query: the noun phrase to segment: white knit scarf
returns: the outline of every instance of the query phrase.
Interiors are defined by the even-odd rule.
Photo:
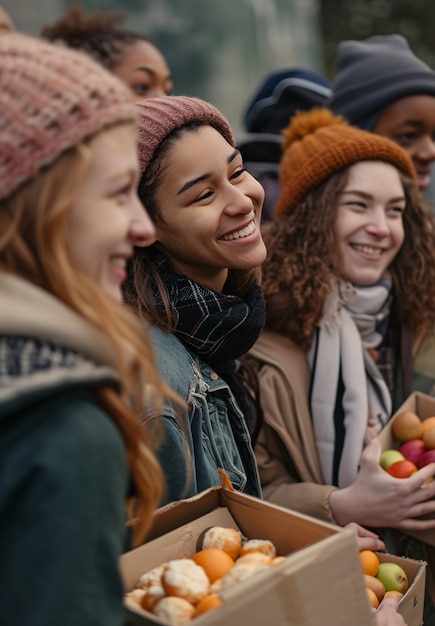
[[[378,329],[388,318],[390,303],[391,282],[386,275],[378,284],[368,287],[355,287],[348,283],[339,282],[325,303],[324,314],[308,354],[312,371],[310,401],[311,412],[316,443],[326,484],[336,484],[341,488],[350,484],[355,480],[368,426],[378,425],[378,431],[385,424],[391,413],[391,398],[386,383],[374,362],[367,352],[367,348],[377,348],[382,340],[382,334]],[[336,435],[335,418],[340,376],[344,391],[341,403],[344,431],[344,440],[339,442]],[[334,481],[334,458],[338,464],[338,472]]]

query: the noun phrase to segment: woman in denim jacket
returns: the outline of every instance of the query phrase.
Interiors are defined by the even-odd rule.
[[[156,226],[157,240],[151,247],[136,250],[129,268],[129,276],[124,289],[125,299],[141,318],[152,324],[152,337],[161,375],[185,401],[183,408],[169,403],[164,407],[165,437],[157,454],[165,473],[167,487],[164,502],[191,496],[207,488],[221,484],[220,469],[225,471],[235,489],[257,496],[261,494],[259,480],[251,443],[250,425],[256,422],[256,405],[241,376],[239,358],[249,350],[262,330],[264,319],[264,302],[258,282],[258,269],[267,254],[259,229],[264,192],[260,184],[244,169],[242,159],[227,121],[211,104],[195,98],[167,96],[138,103],[140,135],[139,144],[140,171],[139,196]]]

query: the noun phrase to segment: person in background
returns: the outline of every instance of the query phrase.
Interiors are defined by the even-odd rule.
[[[275,206],[280,194],[279,165],[282,155],[282,129],[286,127],[297,110],[309,110],[314,106],[322,105],[331,92],[329,81],[312,71],[299,68],[289,68],[276,71],[267,75],[258,87],[247,105],[243,120],[246,132],[236,137],[236,145],[240,150],[246,166],[262,185],[265,191],[265,198],[262,215],[262,222],[270,221],[273,217]]]
[[[162,96],[173,92],[173,81],[166,59],[157,47],[145,36],[118,27],[124,20],[124,14],[117,12],[110,13],[98,12],[86,16],[79,6],[73,5],[67,16],[50,25],[45,25],[42,30],[42,37],[54,43],[61,43],[69,47],[86,52],[126,83],[131,92],[133,101]]]
[[[121,284],[125,277],[125,266],[135,247],[154,242],[155,229],[136,195],[138,175],[136,109],[124,84],[84,54],[19,34],[0,34],[0,468],[0,620],[9,626],[120,626],[123,622],[123,585],[118,567],[120,554],[133,545],[127,523],[132,524],[134,545],[143,540],[163,490],[163,474],[137,416],[146,408],[154,412],[171,392],[157,375],[153,352],[146,332],[122,302]]]
[[[264,77],[247,104],[243,119],[244,127],[248,133],[267,133],[280,134],[283,129],[287,127],[292,117],[299,111],[309,110],[316,106],[322,106],[331,94],[331,86],[330,81],[314,71],[300,68],[288,68],[272,72]]]
[[[426,547],[408,539],[400,531],[435,528],[435,517],[420,519],[423,514],[435,512],[435,482],[420,488],[435,472],[435,463],[402,480],[395,479],[380,467],[380,443],[376,436],[395,410],[413,390],[427,391],[435,382],[434,336],[435,302],[435,222],[419,191],[416,174],[410,156],[391,140],[353,127],[325,108],[297,114],[284,132],[285,144],[281,168],[282,192],[274,221],[265,227],[264,234],[268,255],[262,269],[262,284],[266,301],[266,329],[249,353],[257,368],[264,419],[255,449],[265,499],[344,526],[351,521],[378,531],[389,552],[428,560],[421,553]],[[425,354],[424,376],[414,374],[422,347]]]
[[[417,173],[420,189],[428,191],[431,181],[432,164],[435,159],[435,71],[413,53],[406,39],[398,33],[384,36],[375,36],[363,41],[344,41],[339,44],[336,65],[336,73],[332,85],[332,94],[325,104],[334,112],[346,118],[352,125],[389,138],[397,143],[408,153],[412,160]]]

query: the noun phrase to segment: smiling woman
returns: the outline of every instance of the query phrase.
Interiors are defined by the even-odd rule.
[[[341,277],[357,285],[368,286],[376,283],[386,272],[401,248],[404,238],[403,215],[406,205],[406,200],[399,172],[396,168],[388,163],[376,161],[361,161],[350,167],[348,180],[338,201],[337,225],[336,227],[337,241],[342,257]]]
[[[1,465],[0,496],[0,620],[7,625],[121,626],[124,621],[122,581],[118,563],[122,552],[143,539],[163,489],[162,472],[136,415],[146,407],[154,413],[170,391],[159,378],[149,338],[135,316],[123,306],[121,286],[134,247],[155,242],[155,229],[137,197],[138,174],[136,109],[124,84],[85,54],[15,33],[0,34],[0,449]],[[33,582],[31,591],[24,582],[29,576]]]
[[[273,222],[266,226],[264,236],[269,252],[261,274],[266,303],[266,328],[249,353],[258,372],[264,419],[255,449],[265,499],[341,525],[354,522],[377,530],[388,543],[388,551],[403,554],[405,541],[396,544],[389,529],[435,528],[435,519],[420,519],[421,514],[435,511],[435,485],[419,489],[435,471],[435,464],[401,480],[392,479],[380,466],[380,443],[375,437],[412,390],[430,392],[435,382],[434,334],[435,308],[435,222],[418,189],[417,176],[410,156],[390,139],[355,128],[326,109],[315,109],[309,113],[298,113],[284,132],[284,151],[280,167],[282,190]]]
[[[124,125],[111,128],[105,133],[93,138],[88,147],[91,156],[89,165],[75,199],[67,216],[67,225],[69,237],[69,246],[77,261],[95,280],[106,294],[113,300],[121,302],[122,297],[120,286],[126,278],[126,261],[132,256],[134,245],[151,245],[155,240],[155,229],[149,217],[142,207],[137,194],[137,180],[136,131],[133,125],[129,126]]]
[[[167,439],[159,451],[159,458],[165,473],[167,489],[165,501],[177,500],[221,483],[219,470],[224,469],[235,488],[256,495],[261,493],[248,427],[258,422],[258,409],[242,377],[239,359],[252,345],[263,327],[264,305],[258,281],[259,267],[267,254],[259,228],[264,192],[261,186],[246,170],[227,121],[215,107],[199,99],[175,96],[151,100],[138,104],[140,133],[139,156],[141,173],[139,196],[150,215],[156,230],[156,244],[135,251],[125,289],[125,299],[144,320],[152,323],[152,335],[161,373],[169,385],[186,400],[186,407],[180,413],[168,402],[163,411]]]

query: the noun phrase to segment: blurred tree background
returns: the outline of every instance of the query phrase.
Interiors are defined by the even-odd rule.
[[[166,56],[174,78],[175,92],[202,97],[211,101],[227,116],[235,129],[240,128],[245,105],[262,78],[273,69],[297,65],[308,67],[319,67],[321,52],[318,17],[318,0],[123,0],[122,9],[127,15],[126,26],[134,30],[141,30],[153,40]],[[120,0],[82,0],[81,5],[90,9],[120,10]],[[74,0],[66,4],[75,4]]]
[[[248,101],[264,77],[270,72],[287,67],[304,67],[321,73],[331,80],[334,76],[336,50],[339,42],[346,39],[363,39],[378,34],[400,33],[407,38],[413,51],[435,69],[435,7],[432,0],[0,0],[1,5],[9,12],[18,29],[38,36],[44,24],[51,23],[64,15],[72,4],[79,4],[86,10],[123,11],[126,15],[125,27],[143,33],[156,43],[166,57],[173,73],[176,92],[208,99],[219,107],[228,118],[236,131],[241,129],[243,112]]]

